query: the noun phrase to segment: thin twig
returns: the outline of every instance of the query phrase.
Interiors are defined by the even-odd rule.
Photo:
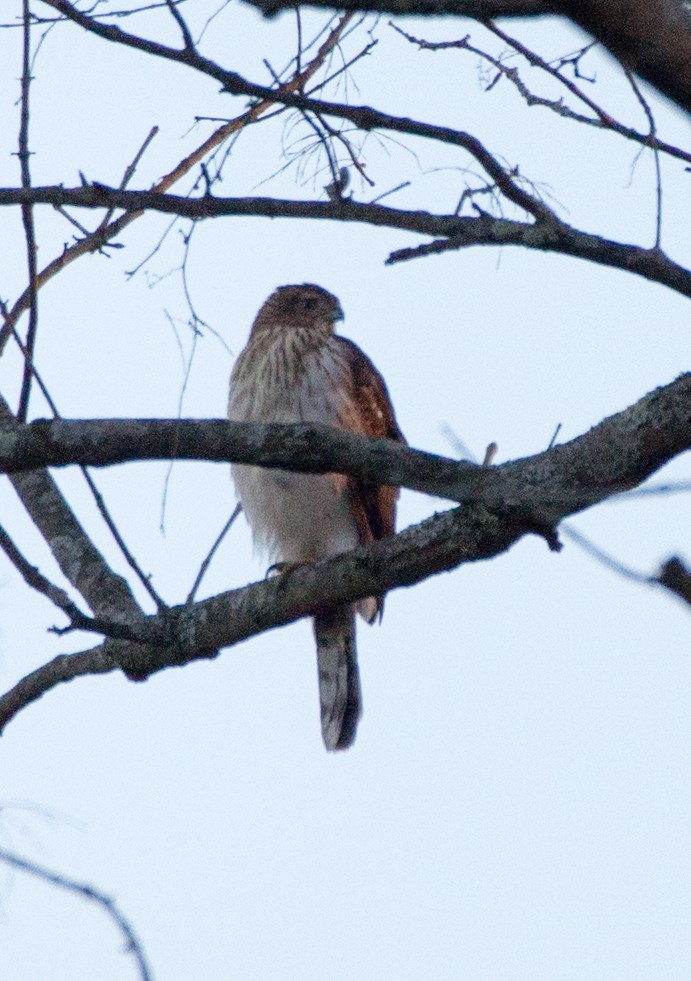
[[[645,114],[649,124],[649,143],[653,150],[656,175],[656,230],[655,247],[660,249],[661,245],[662,203],[662,185],[660,161],[658,148],[653,145],[656,138],[656,124],[654,116],[649,104],[645,98],[633,74],[629,69],[625,69],[625,74],[634,93]]]
[[[562,427],[562,423],[560,421],[556,427],[553,434],[551,439],[548,445],[548,449],[552,449],[555,444],[557,438]]]
[[[125,951],[133,956],[136,962],[141,981],[154,981],[139,939],[130,923],[118,909],[114,900],[99,891],[89,884],[81,883],[54,872],[4,849],[0,849],[0,861],[51,884],[75,893],[101,906],[114,922],[125,939]]]
[[[193,602],[202,580],[207,571],[212,560],[218,548],[243,508],[238,503],[233,512],[227,521],[224,526],[201,565],[199,571],[187,598],[186,603],[191,604]]]
[[[569,91],[595,113],[602,123],[609,125],[614,122],[611,116],[607,113],[578,86],[554,67],[514,37],[509,35],[501,29],[492,21],[487,21],[484,26],[493,34],[502,40],[526,59],[531,66],[539,68],[553,77]],[[579,53],[580,58],[586,52],[583,48]],[[561,61],[559,67],[566,63]],[[573,59],[569,59],[569,63],[573,63]]]
[[[411,181],[405,181],[386,191],[376,197],[369,202],[370,204],[374,204],[378,203],[382,200],[391,195],[411,185]]]
[[[585,551],[607,568],[623,577],[640,584],[649,585],[655,583],[655,578],[626,565],[603,550],[583,534],[570,525],[562,523],[559,528],[566,536],[570,538]]]
[[[354,14],[347,13],[340,18],[302,74],[293,78],[280,89],[258,102],[245,112],[224,124],[153,186],[152,191],[164,192],[184,176],[209,153],[221,144],[231,135],[240,131],[281,102],[281,96],[301,92],[304,86],[322,66],[332,48],[338,43]],[[107,242],[118,235],[130,224],[142,216],[145,211],[130,211],[120,216],[103,228],[99,227],[88,237],[73,244],[44,268],[34,280],[34,289],[39,290],[67,265],[84,255],[98,251]],[[30,307],[31,291],[26,289],[5,316],[5,322],[0,332],[0,355],[21,314]]]
[[[86,467],[80,467],[81,472],[90,490],[100,514],[119,548],[125,560],[137,577],[146,591],[154,602],[159,611],[166,609],[167,605],[155,589],[151,581],[151,576],[146,574],[140,566],[129,549],[118,529],[106,505],[102,495]]]
[[[166,0],[166,5],[179,27],[183,38],[184,46],[185,50],[193,53],[195,50],[195,45],[188,27],[184,19],[177,9],[177,5],[171,0]]]
[[[498,74],[486,89],[491,89],[501,77],[505,77],[518,91],[529,106],[537,105],[546,107],[564,118],[613,132],[625,138],[650,147],[682,160],[691,162],[691,153],[648,134],[642,133],[619,122],[559,70],[564,65],[574,62],[585,53],[586,48],[579,51],[576,58],[560,59],[556,68],[533,51],[489,21],[484,26],[511,47],[526,60],[531,67],[538,68],[550,75],[595,113],[595,118],[577,112],[564,103],[561,98],[555,100],[540,96],[531,91],[521,78],[516,68],[507,66],[502,59],[472,45],[468,36],[456,41],[434,42],[414,37],[390,21],[390,26],[410,42],[422,49],[435,51],[451,48],[469,51],[491,64]],[[576,73],[576,77],[583,78],[581,74]]]
[[[146,150],[159,131],[159,126],[153,126],[131,162],[126,168],[119,186],[121,189],[125,189],[127,185],[136,172],[136,169]],[[109,209],[96,230],[93,234],[97,234],[99,231],[103,232],[111,221],[113,213],[113,209]]]
[[[295,10],[296,20],[297,42],[297,50],[295,60],[296,69],[296,74],[300,76],[302,69],[301,62],[303,46],[301,13],[299,7],[296,6]]]
[[[38,321],[38,306],[36,276],[37,270],[35,236],[32,205],[28,201],[20,206],[26,242],[28,277],[28,295],[29,317],[24,368],[17,417],[20,422],[26,422],[32,377],[32,367]],[[30,23],[31,17],[29,0],[23,0],[22,12],[23,20],[23,62],[22,67],[20,124],[18,154],[20,163],[22,187],[27,190],[31,188],[29,137],[29,98],[31,79],[31,44]]]
[[[444,423],[439,428],[440,434],[444,436],[457,454],[460,459],[473,463],[477,463],[477,457],[469,447],[452,427],[448,423]]]
[[[570,525],[562,523],[560,527],[562,532],[568,536],[590,555],[606,567],[617,574],[631,581],[644,585],[661,586],[674,593],[688,604],[691,604],[691,573],[678,558],[673,558],[664,563],[657,575],[646,575],[626,565],[606,552],[581,533],[577,531]]]

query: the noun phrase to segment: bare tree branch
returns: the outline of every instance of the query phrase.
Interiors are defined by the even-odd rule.
[[[349,106],[305,96],[294,84],[269,88],[251,82],[190,50],[188,46],[178,50],[131,34],[80,11],[65,0],[43,0],[91,33],[155,56],[179,62],[218,80],[229,93],[250,95],[269,103],[315,114],[317,118],[331,116],[349,121],[363,131],[384,130],[430,139],[458,147],[471,154],[505,198],[534,217],[535,224],[510,223],[484,215],[476,219],[383,209],[365,212],[374,207],[340,199],[330,202],[289,202],[260,199],[243,199],[236,201],[212,198],[209,194],[195,202],[161,195],[157,201],[151,192],[129,192],[143,195],[136,204],[134,197],[118,197],[116,190],[99,185],[65,191],[46,188],[47,200],[56,205],[73,204],[89,207],[121,207],[130,212],[151,208],[195,218],[221,214],[258,214],[332,218],[343,221],[362,221],[444,237],[419,249],[400,249],[389,258],[391,262],[473,244],[518,244],[547,251],[556,251],[632,271],[691,296],[689,273],[670,260],[659,248],[644,249],[611,241],[576,230],[559,220],[540,198],[529,191],[513,171],[506,168],[472,134],[407,118],[392,116],[367,106]],[[0,195],[0,203],[31,203],[44,199],[8,189]],[[458,224],[449,224],[453,217]]]
[[[114,573],[91,541],[48,472],[43,469],[32,473],[14,474],[9,478],[21,501],[46,542],[66,578],[83,596],[95,614],[110,619],[139,615],[141,611],[126,580]],[[5,401],[0,395],[0,424],[14,423],[15,419]]]
[[[664,563],[657,577],[657,581],[691,605],[691,573],[679,558],[672,558]]]
[[[37,567],[31,565],[18,548],[4,528],[0,524],[0,547],[28,585],[45,596],[66,615],[71,622],[86,618],[71,600],[66,592],[48,580]]]
[[[601,564],[622,578],[646,586],[663,586],[691,605],[691,574],[678,558],[672,558],[665,562],[657,575],[646,574],[625,564],[593,542],[570,524],[564,522],[561,526],[562,533],[575,542],[588,554]]]
[[[691,113],[691,12],[683,0],[550,0],[425,0],[339,0],[338,9],[398,15],[453,15],[483,21],[506,17],[556,14],[570,19],[600,41],[625,67],[629,68],[687,111]],[[293,6],[291,0],[246,0],[269,15]],[[299,6],[329,8],[336,6],[328,0],[304,0]]]
[[[113,921],[125,940],[125,951],[134,957],[141,981],[154,981],[139,939],[130,923],[120,911],[114,900],[87,884],[77,882],[6,850],[0,848],[0,860],[10,866],[44,881],[77,894],[99,905]]]
[[[684,161],[691,163],[691,153],[659,139],[655,134],[641,132],[618,121],[564,73],[561,67],[548,62],[531,49],[490,21],[483,25],[493,34],[502,40],[526,60],[531,67],[538,68],[554,79],[572,95],[590,109],[594,115],[588,116],[576,111],[565,104],[563,98],[547,98],[536,94],[522,79],[517,67],[509,63],[505,55],[497,57],[471,43],[469,36],[453,41],[430,41],[411,35],[391,21],[390,26],[399,34],[422,50],[437,51],[452,48],[473,53],[494,67],[499,76],[507,79],[517,90],[529,106],[544,106],[564,118],[580,123],[610,131],[624,138]],[[496,76],[485,88],[493,88],[497,80]]]
[[[111,221],[111,208],[95,230],[70,246],[38,273],[33,281],[35,291],[40,289],[72,262],[84,255],[99,251],[130,224],[146,213],[142,211],[128,212]],[[213,150],[234,134],[249,126],[276,104],[272,98],[262,100],[240,115],[219,127],[198,147],[155,184],[152,190],[164,192],[187,174]],[[344,15],[328,34],[310,63],[277,91],[287,93],[301,91],[323,64],[342,36],[353,15]],[[4,324],[0,332],[0,354],[14,331],[20,316],[31,305],[32,290],[27,288],[10,310],[4,313]],[[148,139],[126,171],[119,189],[124,189],[130,177],[130,172],[148,143]]]
[[[392,253],[388,261],[395,262],[442,250],[463,248],[475,245],[520,245],[526,248],[569,255],[636,274],[670,288],[686,296],[691,296],[691,272],[673,261],[662,250],[620,243],[573,228],[552,214],[532,224],[484,215],[474,218],[389,208],[383,205],[360,203],[347,198],[334,201],[300,201],[269,198],[224,198],[207,195],[198,199],[147,191],[123,191],[98,184],[77,188],[51,187],[24,189],[0,189],[0,206],[18,204],[28,197],[33,203],[60,204],[89,208],[116,207],[139,213],[145,209],[175,214],[194,219],[225,216],[297,217],[369,224],[378,227],[387,227],[430,236],[443,236],[443,240],[417,248],[402,249]]]
[[[37,262],[37,251],[33,218],[33,209],[30,202],[24,202],[21,209],[26,243],[28,279],[29,322],[27,335],[25,361],[17,418],[22,422],[26,421],[32,374],[32,366],[38,320],[38,306],[36,282]],[[27,190],[31,188],[29,137],[29,98],[31,79],[31,45],[29,0],[23,0],[23,54],[21,92],[21,116],[18,153],[20,163],[22,186]]]
[[[188,595],[186,602],[190,605],[194,600],[198,590],[213,558],[217,550],[242,510],[241,505],[237,504],[221,531],[218,535],[201,565],[197,575]]]
[[[459,502],[480,499],[490,506],[524,509],[537,507],[550,523],[563,517],[562,506],[579,509],[634,486],[667,461],[691,447],[691,372],[652,392],[630,408],[607,419],[582,436],[527,459],[488,468],[419,451],[387,439],[368,439],[326,426],[302,424],[290,425],[265,425],[214,420],[39,420],[24,426],[11,422],[0,425],[0,473],[72,464],[102,466],[136,460],[189,459],[252,464],[315,473],[342,472],[382,484],[398,485]],[[532,475],[528,502],[523,482],[528,461],[532,470],[550,463],[539,494]],[[573,469],[572,458],[577,460],[579,477]]]
[[[525,534],[542,535],[553,550],[560,549],[555,529],[562,519],[638,484],[691,445],[691,373],[606,420],[582,436],[537,455],[495,467],[477,467],[405,449],[392,441],[357,438],[319,427],[260,427],[211,421],[183,424],[174,440],[180,457],[196,439],[195,458],[227,459],[313,471],[337,470],[467,500],[465,506],[437,515],[401,533],[327,560],[193,604],[184,604],[147,617],[136,616],[131,622],[135,641],[109,639],[91,651],[64,656],[31,673],[0,700],[0,728],[50,688],[80,675],[122,669],[131,679],[142,679],[154,672],[202,658],[214,658],[219,649],[311,613],[320,606],[357,599],[415,583],[464,563],[498,556]],[[72,424],[60,422],[28,425],[21,434],[14,426],[14,439],[35,435]],[[144,446],[147,427],[155,433],[157,423],[134,422],[138,442]],[[164,421],[155,438],[173,439],[173,422]],[[48,438],[42,451],[58,461]],[[198,441],[207,431],[214,437],[206,444]],[[123,459],[124,446],[109,459]],[[242,432],[255,438],[243,442]],[[93,440],[86,449],[93,454]]]

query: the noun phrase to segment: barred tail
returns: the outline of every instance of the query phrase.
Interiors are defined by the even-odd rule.
[[[361,713],[361,692],[355,640],[355,614],[352,605],[345,605],[321,612],[314,617],[314,629],[317,648],[322,735],[327,750],[347,749],[354,742],[358,723]]]

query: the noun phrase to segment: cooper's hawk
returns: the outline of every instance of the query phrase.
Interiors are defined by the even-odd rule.
[[[334,333],[334,324],[344,317],[336,296],[313,284],[279,286],[264,303],[254,321],[248,342],[232,371],[228,415],[230,420],[269,423],[309,422],[327,424],[359,434],[403,440],[384,381],[369,359],[353,342]],[[341,554],[357,545],[394,533],[398,489],[371,484],[335,473],[313,475],[235,464],[232,469],[236,490],[257,545],[275,562],[289,566]],[[383,597],[370,597],[358,602],[319,610],[314,617],[323,739],[328,750],[345,749],[353,743],[361,710],[361,694],[355,642],[355,609],[371,624],[382,609]]]

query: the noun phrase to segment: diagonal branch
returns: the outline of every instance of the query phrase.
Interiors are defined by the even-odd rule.
[[[691,163],[691,153],[660,139],[655,135],[641,132],[618,121],[591,98],[562,71],[560,67],[556,67],[491,21],[486,22],[484,26],[493,34],[502,40],[525,59],[531,67],[538,68],[553,78],[578,100],[590,109],[594,115],[585,115],[569,107],[562,98],[546,98],[531,90],[522,78],[517,67],[508,64],[505,55],[497,57],[471,43],[469,35],[454,41],[430,41],[411,35],[390,20],[390,25],[397,33],[422,50],[437,51],[451,48],[472,53],[493,66],[499,76],[507,79],[516,89],[529,106],[542,106],[569,120],[606,130],[647,147],[658,150],[678,159]],[[493,88],[497,80],[497,76],[485,89]]]
[[[67,593],[48,580],[37,567],[31,565],[18,548],[4,528],[0,524],[0,547],[28,585],[45,596],[66,615],[72,623],[81,619],[86,619],[80,610],[70,599]]]
[[[32,473],[17,473],[10,476],[10,481],[27,511],[46,542],[66,578],[85,599],[95,614],[110,619],[139,616],[141,611],[125,579],[113,572],[79,523],[48,471],[39,469]],[[6,402],[0,396],[0,424],[14,424],[14,418]]]
[[[132,954],[136,962],[141,981],[153,981],[141,944],[132,926],[118,908],[114,900],[87,884],[81,883],[54,872],[4,849],[0,849],[0,860],[8,865],[51,884],[79,895],[99,905],[111,918],[125,939],[125,951]]]
[[[684,0],[339,0],[338,5],[331,0],[302,0],[300,6],[397,15],[447,16],[468,17],[482,22],[498,18],[551,14],[566,17],[596,38],[626,67],[631,69],[686,111],[691,113],[691,12]],[[294,6],[293,0],[246,0],[269,16]]]
[[[258,102],[245,112],[219,127],[198,147],[155,184],[152,190],[163,193],[185,176],[213,150],[234,134],[238,133],[258,119],[276,104],[272,97]],[[99,251],[103,246],[121,233],[126,227],[146,213],[142,211],[129,211],[113,220],[102,221],[94,231],[71,245],[39,272],[34,279],[35,289],[40,289],[70,263],[84,255]],[[308,65],[280,88],[275,94],[299,92],[323,65],[331,51],[337,45],[353,15],[344,15],[329,33]],[[4,316],[4,324],[0,332],[0,354],[22,314],[29,307],[32,293],[28,288]],[[136,159],[129,167],[121,186],[124,190],[130,169],[136,163]]]

